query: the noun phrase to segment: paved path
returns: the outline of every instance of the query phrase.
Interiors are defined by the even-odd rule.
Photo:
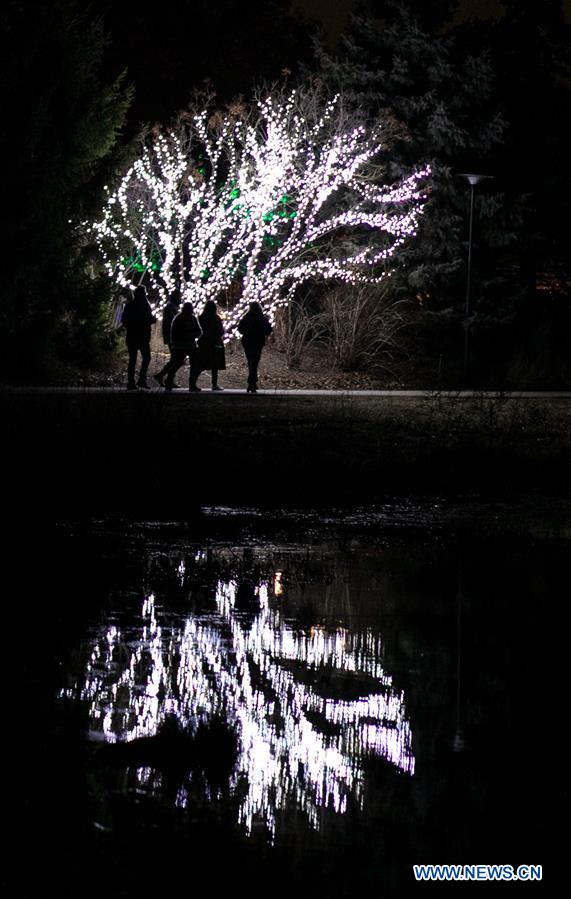
[[[257,394],[265,396],[294,396],[305,397],[336,396],[404,399],[409,398],[471,398],[542,399],[571,399],[571,391],[491,391],[469,390],[383,390],[279,389],[259,389]],[[0,386],[0,393],[67,394],[127,394],[125,387],[102,387],[14,386]],[[228,388],[219,392],[214,392],[207,388],[198,393],[191,393],[183,388],[169,393],[157,386],[149,391],[133,391],[131,395],[136,396],[162,394],[166,396],[193,397],[216,397],[232,395],[246,395],[246,390]]]

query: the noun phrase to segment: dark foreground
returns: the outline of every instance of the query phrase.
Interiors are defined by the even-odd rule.
[[[19,862],[2,870],[7,895],[129,898],[208,891],[209,895],[375,897],[388,899],[461,890],[470,894],[564,895],[567,875],[561,838],[569,800],[565,763],[566,607],[569,579],[569,399],[322,395],[142,395],[47,392],[0,393],[5,454],[3,656],[11,678],[3,704],[6,728],[5,813]],[[544,880],[534,883],[415,884],[412,864],[543,865]]]
[[[5,747],[15,750],[5,769],[5,794],[13,794],[15,811],[4,812],[19,849],[10,896],[131,897],[210,895],[364,897],[383,899],[452,893],[535,897],[565,895],[566,873],[562,842],[569,798],[564,745],[566,634],[562,624],[569,579],[569,516],[530,506],[495,508],[402,500],[353,512],[201,509],[186,523],[86,521],[39,525],[31,513],[25,535],[12,533],[4,571],[4,654],[14,679],[5,709]],[[543,881],[532,883],[415,883],[411,865],[422,864],[542,865]]]
[[[48,390],[41,392],[0,392],[0,414],[3,424],[6,471],[14,486],[16,511],[30,503],[53,514],[120,514],[184,518],[201,504],[348,504],[372,501],[393,495],[487,493],[496,497],[537,490],[555,495],[568,495],[571,454],[571,398],[517,398],[486,396],[304,394],[204,394],[189,397],[188,393],[62,392]]]

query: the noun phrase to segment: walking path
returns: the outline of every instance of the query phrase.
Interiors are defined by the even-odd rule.
[[[475,390],[378,390],[285,389],[258,389],[257,395],[274,396],[323,397],[327,396],[374,398],[378,397],[399,399],[414,398],[461,398],[542,399],[571,399],[571,391],[497,391]],[[0,393],[67,394],[128,394],[124,387],[58,386],[24,386],[2,385],[0,389]],[[157,387],[147,391],[141,390],[129,392],[128,396],[139,396],[143,395],[156,396],[160,394],[171,397],[221,397],[231,395],[247,395],[245,390],[228,388],[217,393],[205,387],[198,393],[191,393],[183,388],[169,392]]]

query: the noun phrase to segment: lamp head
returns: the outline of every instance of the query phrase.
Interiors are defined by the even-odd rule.
[[[488,179],[493,179],[493,176],[483,174],[469,173],[459,173],[461,177],[464,177],[469,183],[473,188],[483,180]]]

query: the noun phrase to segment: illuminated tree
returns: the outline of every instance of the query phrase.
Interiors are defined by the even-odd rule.
[[[199,305],[226,292],[240,297],[226,319],[229,337],[249,302],[257,299],[272,318],[277,307],[289,303],[300,283],[313,279],[330,279],[351,283],[381,280],[391,274],[391,258],[398,247],[414,234],[424,201],[420,183],[428,176],[428,168],[413,172],[392,185],[385,185],[380,161],[387,125],[369,129],[347,113],[339,96],[324,102],[317,88],[302,92],[266,97],[249,110],[240,109],[210,116],[207,110],[181,118],[174,129],[154,134],[116,189],[109,190],[101,219],[89,227],[103,253],[108,270],[123,287],[143,280],[150,285],[154,305],[160,307],[175,286]]]

